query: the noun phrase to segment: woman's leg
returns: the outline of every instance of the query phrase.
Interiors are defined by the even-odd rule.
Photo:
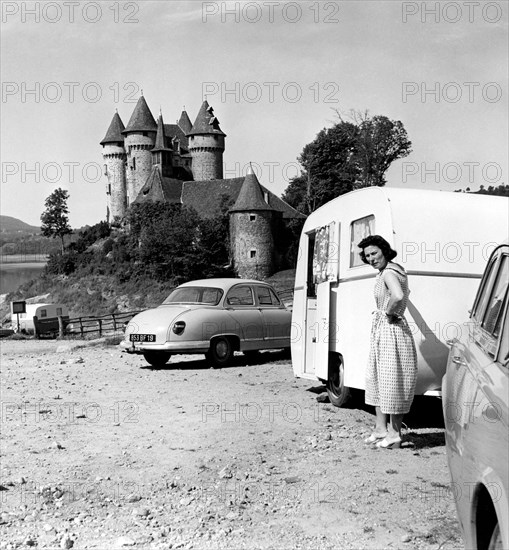
[[[376,416],[376,420],[375,433],[380,435],[384,434],[388,431],[387,418],[388,415],[382,412],[380,406],[375,406]]]
[[[388,434],[387,438],[390,440],[395,439],[401,436],[401,427],[404,415],[402,414],[390,414],[390,421],[388,425]]]

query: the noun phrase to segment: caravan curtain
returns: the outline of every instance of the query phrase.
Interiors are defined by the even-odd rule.
[[[313,259],[313,283],[318,284],[327,281],[338,281],[338,266],[339,254],[336,233],[336,222],[331,223],[318,229],[315,235],[315,241]]]

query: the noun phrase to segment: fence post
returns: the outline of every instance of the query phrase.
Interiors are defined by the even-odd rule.
[[[116,323],[116,320],[114,312],[112,315],[113,323],[113,330],[115,334],[117,329]]]
[[[80,316],[79,320],[80,326],[80,336],[83,337],[83,326],[82,319]]]
[[[97,319],[99,327],[99,335],[101,338],[102,334],[102,321],[101,319]]]
[[[62,338],[64,337],[65,333],[65,329],[62,316],[60,314],[58,317],[59,333],[59,337]]]

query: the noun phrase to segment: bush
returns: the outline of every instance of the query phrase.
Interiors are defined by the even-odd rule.
[[[75,271],[78,259],[78,255],[74,252],[65,252],[63,255],[60,251],[55,253],[50,254],[45,270],[46,273],[57,275],[61,274],[65,275],[69,275]]]

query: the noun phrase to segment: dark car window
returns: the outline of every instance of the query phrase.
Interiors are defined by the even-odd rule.
[[[496,273],[496,257],[491,262],[488,268],[488,276],[484,278],[484,284],[477,299],[474,307],[473,318],[480,322],[482,321],[482,317],[489,297],[489,292],[492,287],[493,281],[495,277]]]
[[[498,357],[498,361],[503,365],[507,367],[509,366],[509,318],[508,303],[509,299],[507,296],[506,299],[505,308],[506,312],[504,326],[501,333],[502,334],[499,351]]]
[[[249,286],[242,285],[238,285],[230,290],[227,296],[226,303],[234,306],[238,305],[247,306],[254,305],[254,301],[252,291]]]
[[[194,304],[217,305],[219,302],[223,294],[222,290],[218,288],[206,287],[178,287],[172,291],[163,303],[164,304],[190,303]]]
[[[261,286],[257,286],[256,291],[259,305],[280,306],[281,303],[279,299],[276,295],[274,291],[269,287]]]
[[[482,327],[495,338],[498,338],[502,321],[503,305],[507,293],[509,273],[509,256],[503,256],[497,273],[497,277],[488,301],[485,314],[482,323]]]

